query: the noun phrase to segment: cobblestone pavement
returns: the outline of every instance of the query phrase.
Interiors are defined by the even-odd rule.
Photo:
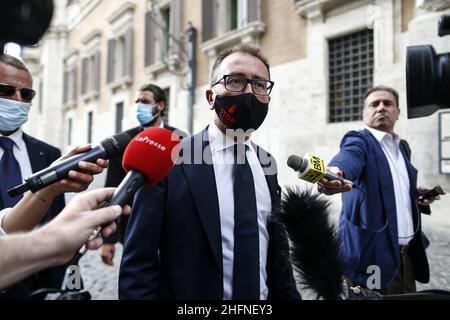
[[[86,288],[91,294],[93,300],[115,300],[118,298],[117,287],[118,274],[122,252],[122,245],[116,245],[116,254],[113,267],[103,264],[98,251],[90,251],[80,260],[81,271]],[[422,284],[418,283],[417,290],[430,289],[445,289],[450,290],[450,230],[438,228],[432,228],[424,230],[431,243],[427,251],[431,272],[430,284]]]
[[[434,228],[432,229],[423,229],[424,232],[430,240],[430,245],[427,250],[427,254],[430,266],[430,282],[427,284],[422,284],[418,283],[417,288],[418,290],[429,289],[443,289],[450,290],[450,229]]]
[[[89,251],[84,255],[80,261],[80,269],[84,283],[85,289],[89,291],[93,300],[118,300],[118,276],[120,264],[120,260],[122,255],[122,245],[116,243],[116,254],[114,258],[114,266],[109,266],[104,264],[101,259],[99,250],[95,251]]]

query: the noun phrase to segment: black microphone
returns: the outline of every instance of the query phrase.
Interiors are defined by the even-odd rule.
[[[8,194],[12,197],[16,196],[29,190],[35,192],[63,179],[67,178],[69,170],[78,170],[78,162],[83,161],[94,163],[100,158],[105,160],[113,158],[117,156],[123,152],[132,138],[125,132],[123,132],[107,138],[101,141],[99,145],[86,152],[75,155],[56,164],[55,165],[37,172],[25,179],[25,183],[8,190]]]
[[[289,156],[287,161],[287,165],[299,173],[299,178],[312,183],[315,183],[319,181],[323,178],[329,180],[337,180],[344,184],[349,184],[355,187],[354,183],[351,181],[343,178],[343,177],[333,173],[326,171],[323,159],[322,159],[316,155],[305,155],[306,158],[300,156],[294,155]]]

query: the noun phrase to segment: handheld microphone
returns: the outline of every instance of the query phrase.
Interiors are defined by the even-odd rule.
[[[131,137],[125,132],[123,132],[107,138],[101,141],[99,145],[86,152],[75,155],[56,164],[55,165],[37,172],[25,179],[25,183],[8,190],[8,194],[12,197],[16,196],[30,190],[33,192],[40,190],[52,184],[68,177],[68,172],[71,170],[78,170],[78,162],[83,161],[94,163],[101,158],[106,160],[113,158],[123,152],[131,139]]]
[[[104,206],[120,205],[122,208],[142,185],[151,186],[161,181],[170,171],[173,167],[178,154],[180,138],[175,133],[167,129],[151,127],[143,131],[132,139],[125,150],[123,158],[122,165],[127,173],[125,177],[116,189],[111,198]],[[81,257],[88,250],[84,244],[73,259],[71,264],[76,264]],[[97,237],[104,225],[96,228],[90,239]]]
[[[142,185],[151,186],[161,181],[172,169],[178,153],[178,149],[180,140],[177,134],[167,129],[161,128],[148,128],[133,138],[125,150],[123,158],[122,165],[127,174],[115,191],[108,205],[117,205],[124,206],[127,202]]]
[[[289,156],[287,161],[287,165],[297,172],[300,179],[313,183],[317,183],[319,181],[323,178],[330,180],[337,180],[344,184],[349,184],[353,187],[355,186],[353,182],[342,177],[338,175],[327,171],[323,159],[316,155],[312,154],[306,154],[305,157],[294,155]]]

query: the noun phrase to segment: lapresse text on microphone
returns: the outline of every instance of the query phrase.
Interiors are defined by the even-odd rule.
[[[33,192],[40,190],[52,184],[68,177],[68,172],[71,170],[77,170],[79,161],[84,161],[94,163],[99,159],[103,159],[107,160],[119,155],[125,148],[132,138],[126,133],[121,133],[107,138],[101,141],[99,145],[86,152],[73,156],[58,163],[50,167],[37,172],[25,179],[25,183],[8,190],[8,194],[12,197],[30,190]]]
[[[115,191],[108,205],[125,205],[126,203],[142,185],[152,186],[162,180],[171,170],[178,154],[179,138],[174,132],[163,128],[148,128],[132,139],[124,153],[122,164],[127,174]]]
[[[337,180],[344,184],[349,184],[353,187],[354,185],[352,181],[345,179],[341,176],[330,172],[326,170],[325,164],[323,159],[316,155],[312,154],[307,154],[303,157],[295,155],[288,156],[287,165],[298,173],[298,178],[312,183],[316,183],[324,178],[330,181],[333,180]]]

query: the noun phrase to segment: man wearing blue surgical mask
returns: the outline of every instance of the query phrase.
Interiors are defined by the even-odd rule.
[[[30,108],[35,92],[32,88],[32,77],[27,67],[20,59],[4,54],[0,54],[0,236],[33,229],[38,223],[43,224],[53,219],[65,206],[64,192],[78,192],[86,189],[93,179],[92,175],[101,172],[107,164],[105,160],[101,165],[93,164],[79,164],[82,171],[71,171],[68,178],[34,193],[28,193],[14,197],[10,197],[7,191],[23,182],[23,179],[38,171],[48,167],[61,156],[60,150],[30,136],[23,132],[22,127],[27,121]],[[29,298],[29,294],[41,288],[60,288],[65,268],[53,268],[45,270],[34,275],[17,285],[0,292],[0,299],[24,299]],[[82,151],[90,150],[88,146],[72,150],[66,157]],[[11,210],[13,206],[16,210]]]
[[[138,89],[132,109],[135,114],[136,118],[140,125],[131,129],[126,131],[132,138],[145,129],[151,127],[159,127],[168,129],[177,133],[181,138],[187,136],[186,133],[168,125],[164,120],[167,102],[165,92],[159,86],[152,84],[145,84]],[[113,265],[113,259],[115,255],[115,242],[123,242],[128,217],[121,217],[118,223],[118,231],[110,237],[105,239],[105,243],[100,250],[100,254],[104,263],[109,265]],[[122,156],[110,160],[107,173],[107,177],[105,183],[105,187],[117,187],[126,175],[126,173],[122,167]],[[132,199],[129,204],[131,205]]]

